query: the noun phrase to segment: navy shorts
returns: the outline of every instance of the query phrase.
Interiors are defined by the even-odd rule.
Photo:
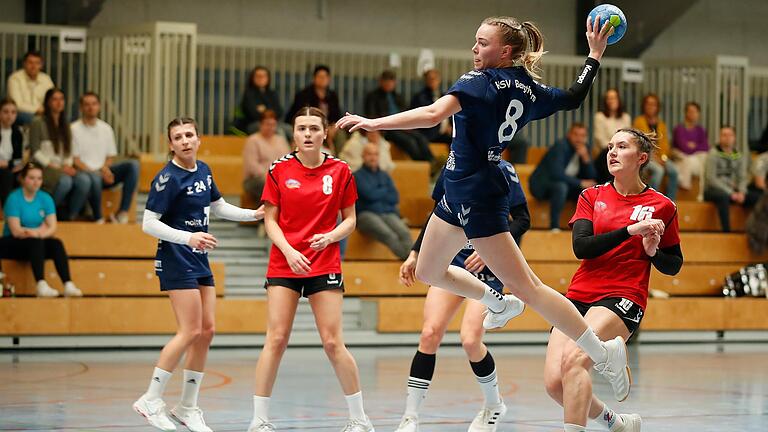
[[[189,289],[197,289],[201,286],[215,286],[212,274],[207,276],[199,277],[193,277],[178,279],[167,279],[159,276],[161,291]]]
[[[623,322],[629,331],[630,335],[633,335],[639,327],[644,315],[644,310],[638,305],[632,301],[621,297],[607,297],[590,304],[569,299],[576,307],[582,316],[585,316],[588,310],[593,307],[600,306],[607,308],[617,315]]]
[[[280,277],[274,278],[267,278],[265,284],[265,290],[272,286],[282,286],[293,290],[306,297],[321,291],[341,289],[342,293],[344,290],[343,277],[342,273],[334,273],[330,274],[309,277],[285,278]]]
[[[491,200],[486,203],[475,202],[461,203],[448,203],[444,196],[434,210],[434,214],[442,220],[452,225],[463,229],[467,239],[489,237],[504,232],[509,232],[509,217],[510,211],[509,200],[505,197]]]

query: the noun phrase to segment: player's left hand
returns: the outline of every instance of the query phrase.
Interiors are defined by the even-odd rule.
[[[341,119],[336,122],[336,127],[344,129],[348,129],[350,133],[360,129],[363,129],[367,131],[375,130],[377,129],[373,123],[373,120],[357,115],[351,114],[347,112]]]
[[[485,267],[485,263],[475,250],[465,261],[465,269],[472,273],[478,273],[482,271]]]
[[[652,257],[656,255],[661,238],[661,236],[657,233],[646,236],[644,236],[642,241],[643,245],[645,251],[648,256]]]
[[[312,250],[319,251],[323,250],[329,245],[334,242],[327,233],[325,234],[316,234],[310,238],[310,247]]]
[[[264,206],[265,205],[262,205],[254,211],[254,217],[256,221],[261,220],[263,220],[265,215]]]

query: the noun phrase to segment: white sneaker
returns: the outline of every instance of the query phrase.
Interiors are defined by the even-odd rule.
[[[614,432],[640,432],[642,423],[641,418],[638,414],[618,414],[624,424],[622,427],[616,429]]]
[[[612,387],[617,401],[622,402],[628,398],[632,382],[631,373],[628,363],[628,357],[625,342],[621,335],[604,343],[607,353],[607,358],[605,362],[594,364],[595,370],[608,380]]]
[[[59,292],[49,286],[45,280],[40,280],[42,281],[37,282],[36,288],[37,296],[40,297],[59,297]]]
[[[82,291],[76,287],[76,286],[73,282],[69,281],[64,284],[64,295],[67,297],[82,297],[83,295]]]
[[[498,424],[503,418],[507,412],[507,406],[502,402],[501,404],[489,407],[483,407],[476,416],[469,427],[468,432],[496,432]]]
[[[94,223],[97,225],[103,225],[105,224],[105,220],[103,217],[95,220],[94,219]]]
[[[259,418],[254,418],[249,426],[247,432],[272,432],[276,431],[276,430],[273,424],[268,422],[263,421]]]
[[[403,417],[398,427],[394,432],[419,432],[418,417],[408,416]]]
[[[176,431],[176,426],[167,415],[165,411],[165,404],[161,398],[151,400],[146,398],[146,395],[142,395],[133,405],[134,411],[146,418],[146,419],[151,426],[163,431]]]
[[[207,426],[204,420],[202,410],[198,407],[189,408],[180,404],[171,409],[171,415],[180,423],[188,428],[192,432],[213,432],[211,428]]]
[[[342,430],[341,432],[375,432],[374,427],[367,416],[363,419],[350,419],[346,426]]]
[[[116,222],[119,224],[127,224],[129,221],[129,217],[127,212],[122,211],[117,213],[116,218]]]
[[[522,313],[525,308],[525,304],[519,299],[513,295],[509,294],[504,295],[505,309],[500,312],[494,312],[489,309],[486,310],[486,315],[483,321],[483,326],[486,330],[504,327],[509,321]]]

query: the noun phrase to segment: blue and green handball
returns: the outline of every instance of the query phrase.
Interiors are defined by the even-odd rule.
[[[602,4],[597,6],[590,12],[589,16],[592,17],[592,22],[594,22],[599,14],[600,18],[600,28],[604,23],[607,18],[611,26],[608,39],[606,44],[611,45],[617,42],[625,35],[627,28],[627,21],[625,15],[617,6],[610,4]]]

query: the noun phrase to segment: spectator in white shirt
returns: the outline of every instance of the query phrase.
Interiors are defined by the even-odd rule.
[[[17,105],[18,111],[17,124],[21,125],[30,124],[35,115],[43,114],[43,103],[46,91],[54,87],[54,84],[49,76],[41,70],[43,66],[43,59],[40,53],[36,51],[28,51],[23,58],[23,68],[10,75],[8,79],[8,96],[14,100]]]
[[[87,177],[91,186],[88,196],[88,200],[96,223],[103,223],[104,219],[101,211],[101,197],[103,188],[112,188],[122,183],[122,193],[120,205],[116,214],[109,215],[113,222],[128,223],[128,213],[137,184],[139,171],[139,163],[135,160],[128,160],[118,163],[114,163],[114,159],[117,153],[114,131],[110,125],[98,117],[100,112],[100,98],[95,92],[87,92],[80,97],[81,118],[71,125],[73,148],[74,164],[78,170],[77,177]]]

